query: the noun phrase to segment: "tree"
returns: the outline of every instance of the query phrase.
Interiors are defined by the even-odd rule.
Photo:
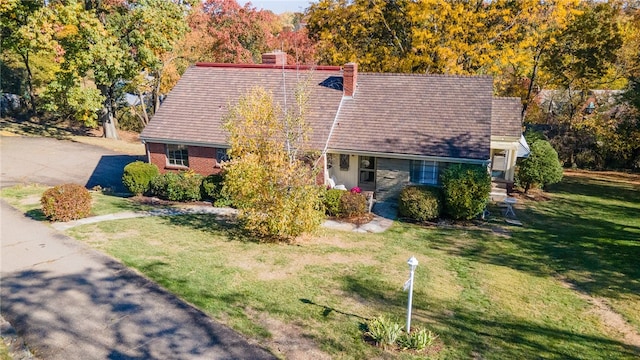
[[[35,13],[45,5],[44,0],[7,0],[0,3],[0,49],[4,51],[8,49],[19,56],[25,68],[26,76],[25,82],[31,111],[35,114],[37,110],[35,98],[36,98],[36,93],[33,82],[33,76],[31,56],[37,51],[42,50],[33,39],[38,32],[25,32],[24,29],[32,19]]]
[[[538,140],[529,146],[531,151],[527,158],[521,160],[518,166],[517,181],[524,189],[526,194],[533,186],[539,185],[544,187],[550,184],[556,183],[562,180],[563,172],[562,167],[558,159],[558,155],[549,142],[544,140]]]
[[[276,16],[269,11],[259,10],[251,7],[249,2],[242,8],[235,0],[207,0],[196,6],[189,16],[188,22],[191,30],[181,45],[188,59],[193,62],[197,61],[251,63],[259,62],[262,54],[269,50],[268,46],[271,42],[275,33],[281,29],[276,26],[278,22]]]
[[[602,79],[614,65],[617,53],[623,43],[617,22],[617,14],[621,11],[610,3],[600,3],[587,5],[582,11],[559,35],[556,42],[550,48],[549,55],[544,62],[544,66],[553,78],[553,82],[565,89],[572,90],[587,90],[595,88],[600,88]]]
[[[231,196],[233,203],[238,207],[245,229],[262,239],[271,240],[290,240],[303,233],[312,231],[318,227],[324,215],[320,196],[322,189],[315,184],[316,170],[301,158],[305,136],[304,111],[293,111],[301,116],[287,115],[288,111],[275,103],[271,94],[261,88],[255,88],[239,99],[238,104],[229,111],[225,121],[225,127],[230,135],[229,141],[231,146],[229,154],[232,159],[225,169],[226,173],[224,191]],[[297,96],[298,106],[305,108],[305,96]]]

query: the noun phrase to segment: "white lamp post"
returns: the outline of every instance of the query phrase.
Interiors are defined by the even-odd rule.
[[[414,278],[414,274],[415,270],[418,265],[418,261],[413,255],[407,262],[410,268],[409,288],[408,301],[407,310],[406,333],[410,333],[411,316],[412,306],[412,297]]]

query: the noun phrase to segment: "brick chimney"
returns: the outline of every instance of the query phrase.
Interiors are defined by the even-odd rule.
[[[357,63],[351,62],[343,65],[343,88],[345,97],[353,97],[355,93],[357,84]]]
[[[286,65],[287,61],[287,57],[286,53],[279,50],[278,50],[271,52],[262,54],[262,64],[279,65]]]

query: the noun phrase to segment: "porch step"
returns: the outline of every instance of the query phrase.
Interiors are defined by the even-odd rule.
[[[492,188],[490,193],[490,197],[491,201],[497,202],[501,202],[502,201],[508,196],[507,189],[507,183],[501,182],[492,182]]]

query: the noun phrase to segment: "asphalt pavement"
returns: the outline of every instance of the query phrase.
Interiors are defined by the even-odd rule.
[[[89,188],[99,185],[104,188],[110,188],[117,192],[125,191],[121,181],[124,166],[129,163],[138,159],[143,160],[136,156],[122,154],[96,146],[88,145],[65,140],[37,137],[1,136],[0,141],[0,187],[4,187],[24,183],[35,183],[47,185],[56,185],[68,182],[78,183]]]
[[[5,203],[0,202],[0,239],[1,243],[0,268],[0,310],[4,318],[10,322],[38,359],[275,359],[273,354],[228,328],[214,321],[200,311],[114,259],[58,232],[45,223],[28,218]],[[67,182],[72,182],[105,186],[116,186],[124,165],[104,158],[123,160],[119,154],[91,146],[49,139],[2,137],[0,141],[1,186],[33,182],[51,185]]]

